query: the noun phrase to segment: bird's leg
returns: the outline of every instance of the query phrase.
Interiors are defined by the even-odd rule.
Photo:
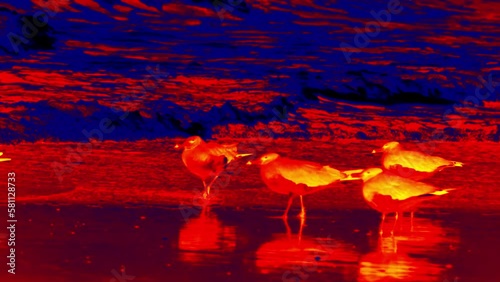
[[[288,239],[291,239],[291,229],[286,218],[283,218],[283,222],[284,221],[287,232],[287,235]]]
[[[386,216],[386,214],[384,213],[382,213],[382,217],[379,228],[379,235],[382,236],[383,234],[383,226]]]
[[[401,213],[401,218],[399,224],[400,222],[399,227],[399,231],[402,231],[404,223],[404,212]]]
[[[300,219],[305,218],[306,213],[305,211],[305,207],[303,201],[303,197],[304,196],[300,195],[301,209],[301,214],[300,212],[299,217],[302,218]]]
[[[203,199],[207,199],[208,194],[207,193],[207,185],[205,181],[206,180],[202,180],[204,186]]]
[[[299,236],[299,245],[300,245],[302,234],[303,228],[305,221],[305,217],[301,217],[300,220]]]
[[[286,220],[288,216],[287,217],[290,208],[293,202],[294,195],[291,193],[290,193],[287,207],[283,215],[283,219]]]
[[[399,216],[399,212],[396,212],[395,216],[395,220],[391,233],[392,236],[394,233],[394,231],[398,221]]]
[[[413,227],[414,213],[413,211],[410,213],[411,219],[410,225],[411,224],[410,230],[412,233],[414,229]]]
[[[205,185],[206,195],[206,197],[204,193],[204,198],[206,199],[210,193],[211,186],[212,186],[215,181],[216,181],[219,176],[220,175],[216,175],[208,185]]]

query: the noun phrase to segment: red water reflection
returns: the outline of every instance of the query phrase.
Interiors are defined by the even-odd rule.
[[[209,207],[207,206],[202,208],[199,218],[190,218],[187,223],[179,230],[179,260],[189,263],[196,264],[205,264],[213,259],[215,263],[221,262],[216,259],[221,257],[225,254],[234,252],[236,245],[236,237],[235,228],[230,226],[224,226],[218,219],[215,214],[211,213]]]
[[[288,232],[285,234],[275,234],[272,240],[261,245],[255,253],[255,264],[261,274],[266,274],[276,272],[283,272],[282,281],[295,281],[304,280],[314,273],[323,271],[327,268],[331,269],[341,267],[346,264],[353,264],[358,262],[359,255],[351,245],[330,237],[331,236],[315,238],[302,234],[304,221],[302,221],[298,234],[291,234],[291,230],[287,222],[284,221]],[[351,276],[354,276],[354,272],[351,268]]]
[[[391,281],[395,280],[414,281],[429,281],[434,280],[438,277],[444,277],[446,269],[454,267],[451,265],[443,265],[429,259],[429,254],[435,254],[440,253],[443,257],[454,252],[455,248],[453,247],[459,243],[459,239],[455,235],[449,234],[433,220],[420,218],[414,220],[414,232],[410,232],[409,221],[406,221],[404,225],[400,227],[402,231],[399,236],[392,236],[378,237],[375,250],[363,256],[360,261],[359,274],[359,281]]]

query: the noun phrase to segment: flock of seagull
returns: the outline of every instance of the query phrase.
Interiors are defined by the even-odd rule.
[[[261,177],[266,186],[276,193],[289,195],[288,204],[282,218],[286,219],[294,198],[299,196],[301,204],[301,211],[298,217],[305,218],[306,212],[303,201],[303,196],[331,187],[338,182],[359,180],[363,181],[363,196],[370,207],[382,213],[382,224],[387,213],[395,213],[395,226],[401,212],[410,211],[413,219],[413,212],[420,202],[447,194],[451,189],[440,189],[428,184],[419,181],[449,167],[462,167],[463,163],[445,159],[437,156],[433,156],[416,151],[406,150],[397,142],[389,142],[379,149],[375,149],[371,153],[382,153],[382,168],[371,168],[340,171],[330,166],[308,161],[293,159],[281,156],[276,153],[267,153],[256,159],[248,161],[246,165],[256,165],[260,166]],[[176,144],[175,149],[183,149],[182,158],[183,162],[189,171],[201,179],[205,189],[203,196],[206,200],[210,193],[210,188],[229,163],[252,154],[238,154],[237,144],[224,145],[213,142],[206,142],[199,136],[188,137],[182,144]]]

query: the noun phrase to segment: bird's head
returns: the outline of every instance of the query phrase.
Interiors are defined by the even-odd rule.
[[[192,136],[188,138],[181,144],[176,144],[174,148],[177,149],[186,149],[188,150],[196,148],[199,144],[201,144],[203,140],[198,136]]]
[[[374,177],[378,175],[384,171],[380,168],[369,168],[364,170],[363,171],[361,174],[361,179],[365,182]]]
[[[269,163],[277,159],[280,156],[276,153],[268,153],[253,161],[251,161],[247,162],[247,165],[264,165]]]
[[[391,142],[389,142],[383,145],[382,148],[376,149],[373,150],[372,153],[380,153],[385,152],[398,148],[400,146],[399,142],[393,141]]]

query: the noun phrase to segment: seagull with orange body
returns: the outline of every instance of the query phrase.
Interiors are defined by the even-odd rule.
[[[10,158],[0,158],[0,162],[9,161],[12,159]],[[4,155],[3,154],[3,152],[0,152],[0,156]]]
[[[462,167],[464,163],[447,160],[441,157],[428,155],[417,151],[404,150],[398,142],[393,141],[385,144],[382,148],[373,150],[372,153],[383,153],[382,160],[382,164],[385,169],[393,172],[402,176],[416,180],[420,180],[428,177],[448,167]]]
[[[247,165],[259,165],[263,182],[273,191],[282,194],[289,195],[288,205],[282,217],[286,219],[289,210],[295,197],[300,195],[301,209],[299,216],[305,218],[305,208],[303,202],[303,196],[309,194],[331,187],[332,184],[342,181],[351,180],[356,180],[361,179],[352,177],[352,174],[359,173],[363,170],[340,171],[329,166],[324,166],[318,163],[307,161],[298,160],[282,157],[278,154],[274,153],[268,153],[256,160],[247,162]]]
[[[423,201],[438,198],[454,189],[440,189],[428,184],[405,178],[387,171],[384,171],[380,168],[367,168],[361,174],[361,178],[364,182],[363,189],[363,196],[367,203],[374,209],[382,213],[382,225],[384,221],[386,214],[395,212],[396,214],[393,231],[399,217],[399,212],[412,211]]]
[[[191,173],[197,176],[202,180],[205,190],[203,197],[206,199],[210,193],[210,188],[229,163],[239,158],[252,155],[250,154],[239,154],[237,151],[237,144],[230,144],[226,145],[213,142],[204,142],[201,137],[197,136],[188,137],[182,144],[178,144],[174,147],[177,149],[183,149],[182,158],[184,164]]]

